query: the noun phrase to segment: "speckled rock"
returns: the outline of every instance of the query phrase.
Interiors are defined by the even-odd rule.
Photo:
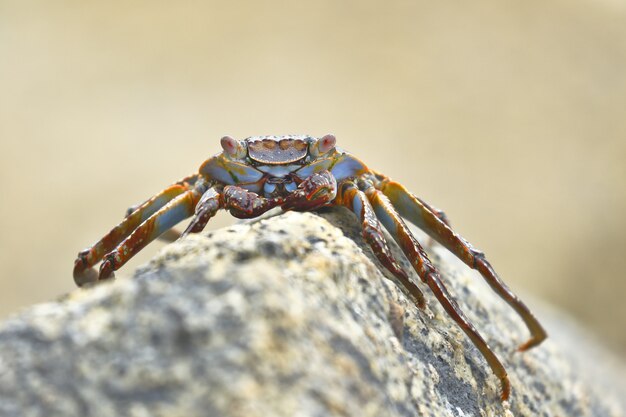
[[[507,366],[513,389],[510,404],[498,401],[498,383],[475,348],[447,316],[427,290],[428,308],[420,310],[378,269],[368,249],[364,249],[354,217],[342,208],[320,213],[289,213],[188,238],[168,247],[132,277],[76,291],[59,301],[35,306],[0,325],[0,416],[237,416],[595,416],[624,416],[620,398],[626,398],[623,368],[566,320],[547,310],[537,310],[552,338],[540,347],[524,354],[513,353],[515,346],[527,336],[521,322],[470,270],[436,245],[429,247],[433,259],[466,311]]]

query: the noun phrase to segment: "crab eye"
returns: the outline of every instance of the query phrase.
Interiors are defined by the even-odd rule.
[[[322,155],[326,153],[335,147],[336,141],[335,135],[328,134],[317,140],[317,142],[312,146],[311,151],[312,156],[316,157]]]
[[[332,149],[335,145],[336,144],[336,140],[335,136],[331,134],[326,135],[320,139],[318,147],[320,154],[324,154],[325,153]]]
[[[242,150],[241,144],[233,138],[229,136],[225,136],[221,138],[221,145],[223,149],[228,155],[232,157],[236,157],[240,155]]]

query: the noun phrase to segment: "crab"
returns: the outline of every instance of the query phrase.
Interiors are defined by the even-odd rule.
[[[222,152],[206,160],[197,172],[171,185],[143,203],[128,210],[126,218],[95,244],[79,253],[74,265],[73,276],[78,286],[112,277],[117,270],[155,238],[171,232],[174,225],[189,217],[193,218],[182,234],[170,236],[170,240],[202,231],[209,220],[222,208],[238,218],[254,218],[278,206],[283,210],[308,211],[331,205],[346,207],[356,215],[362,226],[362,234],[377,259],[396,278],[419,308],[425,308],[425,299],[421,290],[409,277],[392,254],[382,228],[395,240],[422,281],[427,285],[448,314],[476,346],[499,381],[501,400],[508,400],[511,388],[506,370],[501,362],[460,308],[442,281],[439,273],[404,221],[408,220],[446,248],[471,268],[478,271],[495,292],[517,312],[530,332],[530,338],[517,349],[523,351],[538,345],[547,337],[545,330],[525,304],[516,296],[498,276],[484,255],[453,230],[444,213],[409,192],[404,186],[369,168],[359,159],[336,146],[336,137],[328,134],[320,138],[304,135],[274,136],[256,136],[239,141],[227,135],[221,139]],[[98,273],[91,268],[102,260]]]

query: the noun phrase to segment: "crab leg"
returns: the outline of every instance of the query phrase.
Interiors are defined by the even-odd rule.
[[[407,191],[403,186],[395,182],[383,181],[380,185],[380,189],[391,201],[401,215],[416,225],[449,250],[470,267],[480,272],[482,276],[492,289],[514,309],[525,323],[531,334],[530,339],[518,347],[518,351],[524,351],[541,343],[547,336],[546,332],[528,308],[508,287],[499,277],[485,257],[483,253],[473,248],[469,243],[450,228],[420,200]]]
[[[498,358],[462,311],[441,280],[438,272],[419,243],[413,235],[389,201],[381,192],[372,186],[365,191],[373,206],[377,216],[401,248],[422,280],[427,284],[450,317],[455,321],[480,351],[495,375],[499,378],[501,386],[501,397],[503,401],[508,400],[510,393],[510,384],[506,370]]]
[[[443,222],[446,226],[451,227],[450,224],[449,220],[445,212],[427,203],[423,200],[419,198],[415,198],[424,206],[429,210]]]
[[[175,242],[177,240],[182,236],[182,232],[174,229],[169,229],[159,236],[158,239],[169,243]],[[186,177],[175,183],[175,185],[184,185],[186,189],[194,185],[197,180],[199,176],[198,174],[193,174],[187,177]],[[128,207],[125,217],[126,217],[134,212],[138,208],[146,202],[139,205]]]
[[[108,233],[92,246],[84,250],[79,253],[75,262],[73,273],[76,284],[80,286],[85,283],[94,280],[95,271],[90,268],[100,261],[104,255],[113,249],[134,230],[142,223],[170,201],[187,190],[197,179],[197,175],[186,178],[172,185],[146,201],[137,207],[130,213],[116,226]]]
[[[223,206],[221,196],[217,189],[213,187],[203,194],[195,209],[195,216],[180,237],[184,237],[190,233],[198,233],[202,231],[208,222],[217,212]],[[171,229],[165,232],[166,233],[172,230]]]
[[[186,218],[194,214],[194,210],[203,194],[206,189],[203,184],[197,185],[195,187],[177,196],[142,223],[125,239],[111,252],[105,255],[101,265],[98,279],[101,280],[111,277],[112,273],[123,265],[139,251],[161,234]]]
[[[199,174],[192,174],[174,183],[169,187],[165,190],[176,186],[181,186],[184,191],[188,189],[196,183],[199,177]],[[157,195],[148,199],[142,203],[129,207],[126,212],[125,217],[127,217],[153,199],[159,195]],[[159,208],[168,203],[165,201]],[[163,192],[166,190],[161,191]]]
[[[353,211],[361,221],[363,237],[370,247],[380,262],[392,273],[415,299],[419,308],[425,307],[425,300],[422,292],[409,278],[406,273],[397,262],[394,258],[389,248],[381,226],[372,207],[365,194],[357,188],[355,184],[351,181],[346,181],[340,184],[335,203],[346,207]]]

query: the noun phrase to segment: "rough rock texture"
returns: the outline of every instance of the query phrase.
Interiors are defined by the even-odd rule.
[[[544,310],[538,312],[551,333],[550,341],[525,354],[513,354],[515,346],[527,336],[520,319],[469,270],[437,245],[430,248],[433,258],[462,305],[507,366],[513,387],[510,404],[499,402],[497,381],[475,348],[445,314],[427,289],[428,308],[420,312],[391,281],[385,279],[364,247],[351,213],[338,209],[316,214],[289,213],[189,238],[169,246],[133,277],[76,291],[61,301],[38,305],[5,322],[0,328],[0,416],[451,416],[623,416],[623,406],[617,399],[626,397],[623,374],[579,330],[566,328],[564,319]]]

